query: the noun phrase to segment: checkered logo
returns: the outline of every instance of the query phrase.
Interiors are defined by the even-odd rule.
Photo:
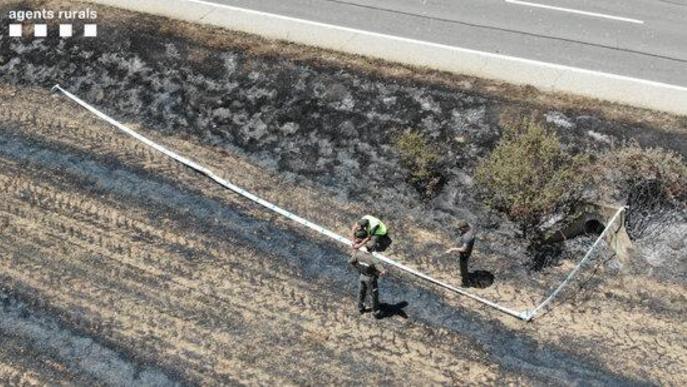
[[[44,38],[53,34],[58,34],[59,37],[66,38],[74,36],[93,37],[97,37],[97,24],[87,24],[83,25],[83,30],[75,31],[72,24],[59,24],[59,28],[51,28],[46,24],[33,24],[33,36],[39,38]],[[9,37],[24,37],[24,30],[28,30],[27,25],[19,24],[10,24],[8,30]]]

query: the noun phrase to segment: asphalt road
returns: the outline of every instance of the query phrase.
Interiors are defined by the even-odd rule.
[[[314,21],[454,46],[588,69],[687,87],[687,0],[609,0],[603,1],[577,0],[306,0],[208,0],[215,3],[230,5]]]

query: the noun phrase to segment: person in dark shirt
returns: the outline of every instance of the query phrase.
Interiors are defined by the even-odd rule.
[[[378,277],[385,275],[385,268],[371,255],[356,251],[348,262],[359,272],[358,312],[361,314],[365,312],[365,300],[368,293],[370,294],[372,306],[372,311],[375,318],[381,318],[382,316],[379,304]]]
[[[462,287],[470,287],[471,283],[468,268],[468,261],[471,255],[473,249],[476,233],[473,227],[468,223],[464,221],[459,221],[457,225],[457,229],[460,235],[458,239],[460,247],[452,248],[446,251],[446,254],[457,252],[459,253],[460,267],[461,279]]]

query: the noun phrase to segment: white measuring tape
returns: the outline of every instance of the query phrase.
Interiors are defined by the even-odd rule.
[[[143,143],[181,163],[205,175],[224,187],[240,195],[315,231],[350,247],[352,243],[349,239],[273,204],[223,179],[207,168],[156,143],[118,122],[69,92],[60,87],[60,85],[55,85],[52,90],[58,90],[71,99],[95,115]],[[459,288],[433,278],[376,252],[371,253],[379,260],[422,279],[448,290],[465,296],[505,313],[526,321],[531,320],[537,312],[552,300],[590,256],[592,251],[600,241],[609,227],[607,227],[599,237],[583,259],[556,290],[543,302],[532,311],[527,310],[521,312],[508,308]],[[609,225],[613,223],[622,210],[622,207],[616,214]]]

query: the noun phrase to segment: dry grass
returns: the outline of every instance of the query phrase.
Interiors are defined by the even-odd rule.
[[[221,234],[220,227],[232,227],[231,222],[193,219],[181,209],[158,211],[167,204],[164,197],[125,198],[110,190],[95,193],[77,177],[79,169],[58,172],[49,166],[21,169],[13,158],[2,158],[0,220],[6,219],[0,247],[16,257],[0,266],[5,283],[36,299],[73,325],[146,361],[179,370],[183,378],[203,384],[230,382],[259,383],[345,383],[360,382],[359,366],[372,364],[372,369],[364,369],[367,383],[507,383],[528,384],[530,378],[492,361],[495,346],[481,343],[496,335],[504,347],[519,337],[537,344],[530,354],[557,350],[589,359],[594,368],[656,383],[685,384],[685,286],[656,283],[647,275],[596,278],[595,284],[575,292],[556,311],[527,326],[462,298],[440,295],[457,312],[441,324],[430,325],[411,316],[411,321],[369,321],[350,314],[354,296],[326,281],[310,281],[278,258],[280,253],[297,262],[299,255],[290,251],[295,245],[271,244],[271,251],[263,251],[241,239],[255,234],[242,230]],[[348,69],[402,82],[418,82],[487,95],[502,101],[504,124],[527,112],[549,109],[587,110],[607,118],[642,123],[662,130],[685,132],[685,118],[570,96],[540,93],[534,89],[422,69],[276,41],[207,27],[98,7],[102,24],[117,28],[129,23],[150,24],[155,31],[203,43],[209,49],[238,47],[256,55],[272,55],[317,66]],[[199,202],[211,198],[224,208],[244,212],[247,218],[272,222],[277,227],[288,228],[283,221],[228,194],[205,180],[116,133],[66,102],[46,103],[46,90],[0,88],[0,121],[34,141],[48,143],[73,160],[92,157],[118,161],[150,180],[169,179]],[[217,170],[224,170],[230,180],[304,216],[343,233],[360,209],[356,204],[334,202],[316,188],[285,182],[247,163],[245,159],[171,135],[163,141]],[[509,282],[497,277],[498,285],[482,291],[483,296],[514,305],[523,299],[528,307],[540,297],[521,283]],[[448,242],[449,236],[420,230],[413,234],[416,223],[409,219],[397,219],[398,235],[407,235],[411,243],[431,235],[434,248]],[[456,276],[425,257],[407,257],[409,264],[450,283]],[[540,282],[542,293],[546,282],[570,269],[568,261]],[[477,251],[481,265],[491,265],[491,254]],[[485,334],[479,341],[470,339],[475,332]]]
[[[47,142],[67,156],[76,152],[119,162],[147,177],[144,184],[129,181],[127,191],[142,188],[160,178],[171,179],[183,190],[192,190],[197,205],[183,209],[163,210],[170,199],[147,191],[134,200],[114,191],[94,192],[78,176],[82,167],[59,173],[49,167],[31,167],[2,156],[0,217],[10,221],[0,238],[0,247],[15,258],[0,265],[3,282],[100,340],[113,344],[144,361],[168,369],[182,370],[181,378],[205,384],[232,381],[261,383],[293,381],[299,369],[317,370],[297,378],[303,383],[324,381],[350,382],[350,368],[375,361],[375,371],[365,375],[368,383],[398,382],[412,372],[414,383],[453,383],[468,380],[478,383],[495,383],[498,379],[523,384],[530,379],[485,360],[490,355],[468,338],[475,332],[460,332],[414,320],[369,320],[353,314],[353,297],[328,281],[306,280],[277,257],[290,252],[277,240],[269,253],[241,240],[253,234],[237,230],[223,232],[222,227],[235,227],[226,219],[189,220],[191,211],[208,197],[222,204],[223,208],[242,211],[252,219],[272,222],[279,227],[289,227],[287,223],[230,195],[207,180],[114,131],[57,96],[50,105],[38,103],[47,97],[46,91],[0,88],[0,121],[39,143]],[[597,276],[592,285],[575,292],[552,313],[543,316],[534,324],[526,325],[459,297],[447,296],[443,300],[458,310],[487,322],[487,335],[512,335],[533,341],[546,348],[558,348],[590,358],[608,370],[643,380],[681,384],[687,357],[684,351],[684,287],[657,283],[644,276],[637,278]],[[328,199],[311,187],[293,186],[250,165],[240,158],[170,135],[160,140],[219,171],[223,167],[230,180],[333,229],[345,233],[347,219],[360,210]],[[501,278],[497,286],[481,291],[485,296],[514,306],[519,299],[530,305],[541,297]],[[451,283],[456,278],[431,262],[410,257],[409,264]],[[580,338],[595,338],[593,352]],[[426,232],[401,232],[422,240]],[[553,277],[571,269],[566,261]],[[399,225],[413,226],[412,219],[398,219]],[[487,255],[482,253],[479,264],[486,265]],[[424,306],[410,299],[416,311]],[[660,300],[666,300],[657,312],[655,305]],[[646,369],[647,362],[663,365]]]

